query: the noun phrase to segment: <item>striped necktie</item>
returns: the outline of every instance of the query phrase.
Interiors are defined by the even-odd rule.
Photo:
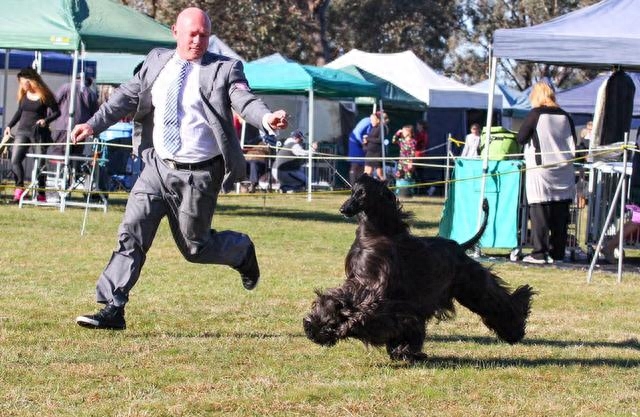
[[[178,60],[179,69],[177,77],[172,81],[167,90],[167,94],[164,112],[164,129],[163,133],[164,139],[164,145],[167,152],[173,154],[181,147],[180,128],[180,121],[178,117],[178,104],[180,92],[187,72],[189,67],[189,62],[184,60]]]

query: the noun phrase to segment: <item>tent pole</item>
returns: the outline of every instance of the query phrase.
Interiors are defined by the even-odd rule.
[[[603,244],[604,239],[606,235],[606,231],[610,224],[614,213],[616,208],[615,203],[620,196],[622,191],[623,185],[626,175],[626,167],[624,167],[617,185],[616,190],[612,199],[612,204],[610,208],[602,228],[601,233],[599,238],[591,260],[590,266],[588,270],[587,277],[587,283],[591,283],[593,271],[598,260]],[[620,219],[621,221],[624,219]]]
[[[455,165],[455,160],[452,156],[452,138],[451,133],[448,132],[446,142],[446,157],[445,161],[446,165],[445,170],[444,195],[445,200],[448,199],[449,187],[449,182],[451,177],[450,170],[450,165],[452,161]]]
[[[482,206],[482,202],[484,198],[486,185],[486,179],[488,172],[488,165],[489,145],[491,138],[490,134],[493,114],[494,97],[494,93],[496,82],[497,57],[492,57],[490,63],[490,87],[488,90],[488,103],[486,125],[485,133],[486,137],[485,145],[482,152],[482,175],[478,209],[477,226],[478,230],[482,222],[483,213]]]
[[[381,127],[380,132],[380,138],[382,149],[381,147],[382,155],[382,166],[383,178],[378,178],[381,180],[386,180],[386,161],[385,142],[384,144],[385,138],[384,117],[383,102],[381,99],[379,103],[380,109],[380,123]]]
[[[2,110],[3,108],[2,117],[2,127],[4,131],[6,125],[7,97],[8,76],[9,64],[9,60],[11,49],[5,49],[4,71],[3,90],[3,101]]]
[[[628,149],[627,151],[629,136],[629,132],[625,132],[624,137],[623,158],[622,173],[621,171],[622,181],[622,185],[619,218],[619,226],[618,224],[619,235],[618,250],[619,248],[617,283],[621,283],[622,279],[623,254],[624,234],[624,220],[626,205],[627,178],[626,171],[628,156]]]
[[[308,99],[309,103],[308,110],[309,125],[308,142],[308,160],[307,197],[307,201],[312,201],[312,183],[313,179],[312,176],[313,168],[312,164],[313,160],[312,151],[312,146],[314,142],[314,127],[315,123],[314,118],[314,92],[312,87],[309,91]]]
[[[60,211],[64,211],[65,207],[65,202],[67,194],[67,185],[70,175],[70,169],[69,165],[70,161],[71,132],[74,126],[74,119],[75,115],[77,82],[76,84],[78,61],[78,49],[76,48],[73,55],[73,63],[70,88],[69,107],[69,114],[66,140],[64,164],[62,183],[62,191],[60,198]]]

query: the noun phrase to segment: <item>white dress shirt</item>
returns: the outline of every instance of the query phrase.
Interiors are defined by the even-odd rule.
[[[221,151],[206,118],[202,99],[199,93],[200,89],[199,78],[201,67],[201,60],[191,61],[181,88],[178,100],[178,117],[180,124],[181,147],[173,154],[167,151],[164,146],[164,112],[168,86],[177,77],[180,70],[179,58],[175,53],[159,74],[151,90],[154,115],[153,144],[158,156],[163,159],[170,159],[180,163],[195,163],[205,161],[221,154]],[[269,125],[267,120],[271,113],[266,113],[262,119],[262,126],[268,134],[275,135],[274,131]]]
[[[181,146],[173,155],[165,149],[163,136],[164,124],[164,112],[168,85],[178,76],[180,68],[177,55],[174,55],[160,72],[151,90],[154,109],[154,124],[153,137],[154,147],[159,157],[163,159],[170,159],[183,163],[195,163],[207,160],[221,154],[218,144],[205,116],[204,105],[199,93],[199,76],[201,67],[200,60],[191,62],[181,88],[178,99],[178,117],[180,125]]]

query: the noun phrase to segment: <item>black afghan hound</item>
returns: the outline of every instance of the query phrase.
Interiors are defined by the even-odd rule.
[[[519,342],[524,336],[534,290],[528,285],[523,285],[511,293],[501,279],[464,252],[478,243],[487,223],[488,203],[483,201],[484,222],[477,234],[464,244],[440,237],[418,237],[410,234],[408,222],[412,213],[404,212],[394,193],[381,181],[362,175],[354,185],[350,197],[339,209],[346,217],[358,216],[358,226],[355,239],[345,261],[346,280],[342,286],[322,292],[318,291],[310,313],[302,320],[307,338],[321,345],[332,346],[339,340],[351,337],[370,345],[385,346],[391,359],[415,361],[426,357],[422,350],[426,334],[426,322],[433,317],[447,320],[455,315],[454,300],[480,316],[487,327],[496,333],[499,338],[511,344]]]

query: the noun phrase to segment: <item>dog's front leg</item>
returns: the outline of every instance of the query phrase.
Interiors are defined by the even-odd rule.
[[[386,347],[387,353],[392,360],[400,360],[413,362],[425,360],[428,357],[422,351],[423,346],[426,335],[426,330],[425,321],[415,317],[406,317],[399,320],[396,324],[398,332],[386,342]]]

